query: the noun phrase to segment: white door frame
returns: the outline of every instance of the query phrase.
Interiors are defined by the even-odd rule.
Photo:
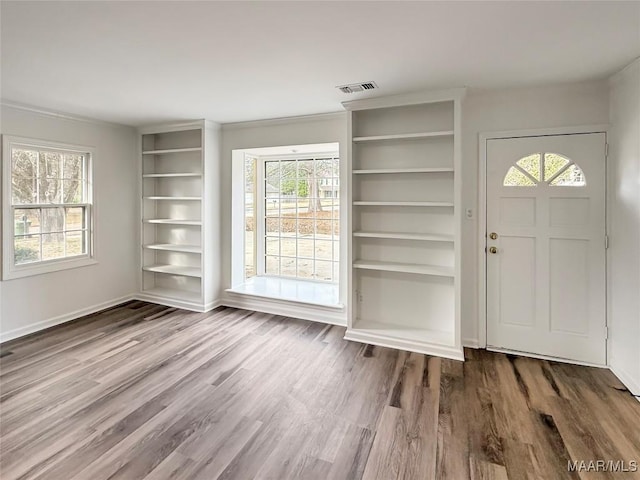
[[[479,255],[478,268],[478,348],[487,348],[487,294],[486,235],[487,193],[486,189],[487,171],[487,140],[517,138],[596,133],[603,133],[607,134],[609,126],[605,124],[596,124],[596,125],[517,130],[490,132],[479,132],[479,173],[478,186],[479,190],[478,219],[478,251]],[[610,189],[608,183],[608,164],[605,164],[605,230],[609,232],[609,220],[608,207],[610,203],[609,195]],[[606,290],[605,294],[606,310],[606,316],[609,317],[608,267],[606,265]],[[607,366],[609,363],[609,339],[607,339]],[[542,358],[549,358],[543,356],[531,354],[531,356]],[[605,254],[608,261],[608,252]]]

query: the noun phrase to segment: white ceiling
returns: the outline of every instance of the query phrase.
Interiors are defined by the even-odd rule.
[[[199,118],[230,122],[342,110],[339,102],[373,95],[369,93],[346,95],[335,90],[335,85],[372,80],[380,86],[376,96],[449,87],[495,88],[550,84],[605,78],[640,55],[640,2],[155,2],[59,2],[1,1],[1,89],[2,99],[130,125]]]

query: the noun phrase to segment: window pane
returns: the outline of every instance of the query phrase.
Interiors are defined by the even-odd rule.
[[[339,241],[334,241],[333,252],[333,260],[337,262],[340,260],[340,254]]]
[[[310,217],[310,202],[309,198],[300,198],[297,203],[297,209],[296,213],[298,218]]]
[[[12,181],[12,201],[14,205],[32,204],[37,202],[37,179],[34,177],[22,177],[14,175]]]
[[[266,161],[265,164],[265,172],[266,192],[268,193],[271,191],[275,192],[279,192],[280,179],[280,175],[279,162],[275,161]]]
[[[332,251],[333,243],[331,240],[320,240],[316,239],[315,246],[315,258],[323,260],[332,260],[333,255]]]
[[[61,170],[63,153],[57,152],[52,152],[42,151],[40,154],[39,178],[53,178],[58,179],[62,178],[62,172]]]
[[[313,259],[307,259],[299,258],[298,261],[297,276],[300,278],[313,279],[315,278],[313,268]]]
[[[253,223],[253,217],[246,217],[246,225],[247,225],[245,233],[245,277],[249,278],[256,275],[256,260],[254,248],[255,237],[254,236],[253,225],[250,230],[249,227],[250,222]]]
[[[300,160],[298,162],[297,177],[305,183],[306,180],[314,176],[314,169],[313,160]]]
[[[84,155],[78,154],[70,154],[68,153],[64,155],[63,162],[63,178],[68,179],[75,180],[82,183],[84,177],[83,172]]]
[[[268,275],[280,275],[279,268],[279,257],[275,256],[265,256],[265,273]]]
[[[312,235],[314,232],[314,220],[307,218],[301,218],[303,219],[298,219],[298,223],[297,228],[299,235]]]
[[[297,256],[299,257],[314,258],[314,243],[313,239],[305,239],[299,238],[297,242]]]
[[[557,154],[551,153],[546,153],[544,156],[544,180],[547,181],[554,175],[569,163],[569,160]]]
[[[31,235],[29,236],[17,236],[14,240],[14,259],[15,265],[25,264],[28,263],[40,261],[40,235]]]
[[[14,212],[14,234],[16,235],[36,234],[41,232],[40,228],[41,224],[40,219],[40,209],[16,209]]]
[[[297,256],[297,248],[296,244],[297,244],[295,236],[288,236],[286,237],[282,237],[279,239],[280,247],[280,255],[287,256]]]
[[[64,225],[65,213],[63,208],[41,208],[41,232],[44,233],[60,232],[64,230]]]
[[[518,160],[517,165],[521,167],[525,171],[530,174],[533,178],[539,181],[541,178],[540,172],[541,164],[541,154],[533,154]]]
[[[62,203],[62,180],[55,178],[45,178],[41,177],[38,179],[39,189],[39,196],[38,203]]]
[[[265,251],[266,255],[280,255],[280,242],[278,238],[276,237],[270,237],[266,239]]]
[[[78,207],[76,208],[65,208],[65,230],[80,230],[86,228],[84,214],[84,207]]]
[[[12,174],[14,178],[18,178],[27,177],[31,178],[37,176],[37,161],[38,155],[38,151],[18,148],[14,148],[12,151]]]
[[[50,234],[42,234],[42,260],[49,260],[64,257],[65,253],[65,241],[63,233],[54,233]]]
[[[536,186],[536,184],[528,177],[517,168],[512,166],[507,173],[503,181],[503,186],[529,187]]]
[[[265,220],[265,231],[267,235],[272,235],[276,234],[277,235],[280,231],[280,218],[276,217],[267,217]]]
[[[281,268],[280,275],[284,276],[288,276],[295,277],[296,275],[296,258],[281,258]]]
[[[62,203],[84,203],[84,194],[83,183],[78,180],[63,180],[62,182],[63,190]]]
[[[86,253],[85,232],[69,232],[65,234],[65,238],[66,256],[70,256],[79,255]]]
[[[571,165],[550,183],[551,186],[564,186],[581,187],[586,185],[585,177],[583,172],[576,164]]]
[[[333,262],[327,261],[315,261],[315,273],[314,278],[318,280],[331,281],[332,279]]]

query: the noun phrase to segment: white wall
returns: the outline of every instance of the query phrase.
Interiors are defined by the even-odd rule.
[[[609,135],[610,189],[610,204],[609,297],[610,345],[611,349],[610,364],[614,372],[635,395],[640,395],[640,58],[611,78],[610,85],[610,131]]]
[[[347,116],[346,112],[326,114],[223,125],[222,130],[222,259],[222,290],[231,287],[231,206],[232,150],[265,147],[340,142],[341,176],[347,178],[346,146],[347,138]],[[346,253],[346,245],[347,237],[343,235],[341,239],[341,298],[346,299],[346,280],[347,276]],[[301,318],[319,319],[323,314],[312,308],[300,308],[294,311],[283,308],[281,304],[277,310],[283,314],[298,314]],[[270,306],[264,302],[244,303],[245,308],[269,310]],[[344,204],[341,211],[341,231],[346,232],[347,219],[346,215],[348,210]],[[346,314],[342,312],[332,320],[337,323],[346,322]],[[222,294],[223,302],[229,304],[229,295]],[[341,198],[347,198],[346,192],[341,192]]]
[[[95,241],[96,265],[18,279],[0,282],[0,339],[4,341],[77,317],[121,300],[137,292],[138,252],[138,220],[139,216],[136,159],[136,132],[133,128],[103,123],[82,121],[10,107],[1,106],[1,132],[6,134],[95,147],[94,171],[96,236]]]
[[[468,93],[463,103],[462,152],[463,165],[462,169],[463,209],[472,208],[475,218],[463,220],[462,233],[462,336],[464,345],[475,345],[479,337],[478,324],[479,320],[478,267],[481,253],[478,243],[478,223],[479,133],[513,130],[540,129],[559,127],[604,124],[608,123],[608,87],[606,81],[544,87]]]

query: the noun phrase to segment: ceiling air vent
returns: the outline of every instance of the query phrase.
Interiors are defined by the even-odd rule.
[[[371,90],[378,88],[376,83],[372,81],[368,81],[370,82],[366,82],[344,85],[336,87],[343,93],[353,93]]]

